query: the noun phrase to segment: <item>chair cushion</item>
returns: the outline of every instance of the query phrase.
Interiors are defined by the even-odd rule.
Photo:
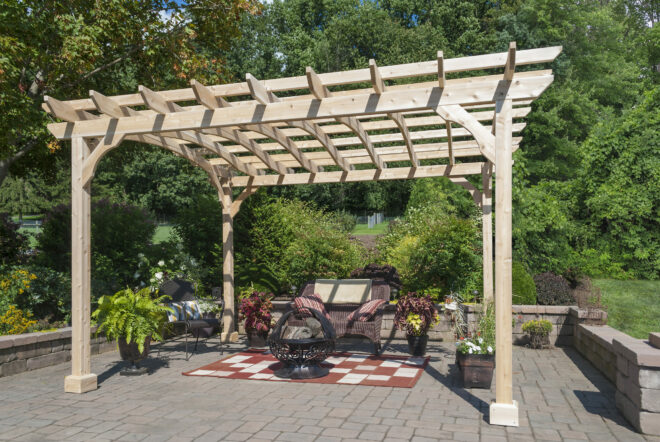
[[[173,302],[167,305],[175,311],[173,312],[168,312],[167,314],[169,323],[170,322],[189,320],[197,320],[201,318],[201,311],[197,302],[198,301],[183,301],[181,302]]]
[[[218,319],[214,318],[204,318],[202,319],[191,320],[190,319],[189,324],[190,329],[204,328],[207,327],[216,327],[220,324]]]
[[[371,279],[357,279],[331,280],[317,279],[314,285],[314,292],[318,294],[323,302],[329,304],[345,304],[349,303],[362,304],[371,300],[372,293],[371,290]]]
[[[356,321],[365,322],[371,320],[376,311],[380,305],[381,305],[387,302],[381,299],[377,299],[368,302],[362,305],[355,310],[351,313],[349,315],[347,319],[350,323],[352,321]]]
[[[312,313],[309,311],[309,307],[318,311],[328,319],[331,319],[325,308],[321,299],[318,294],[313,294],[309,295],[299,296],[294,299],[293,307],[296,316],[301,318],[306,317],[311,317]]]

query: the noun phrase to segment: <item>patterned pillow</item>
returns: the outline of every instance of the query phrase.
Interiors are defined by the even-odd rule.
[[[366,322],[372,319],[374,314],[380,305],[381,305],[387,302],[381,299],[375,299],[377,300],[372,300],[362,305],[352,312],[350,314],[347,318],[349,322],[354,321]]]
[[[175,311],[167,313],[168,321],[172,322],[186,320],[194,320],[201,319],[201,311],[197,301],[185,301],[181,302],[173,302],[168,305]]]
[[[318,311],[328,319],[330,319],[330,317],[326,310],[320,297],[318,294],[314,294],[310,295],[299,296],[294,299],[294,307],[295,315],[302,318],[307,317],[311,317],[312,313],[309,311],[309,307]]]

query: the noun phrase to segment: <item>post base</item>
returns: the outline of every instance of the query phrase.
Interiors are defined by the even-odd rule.
[[[235,332],[227,333],[223,332],[221,335],[221,341],[224,343],[232,342],[237,342],[238,340],[238,332],[234,331]]]
[[[69,393],[75,393],[80,394],[97,389],[97,375],[93,374],[88,374],[80,376],[70,375],[65,377],[64,390]]]
[[[493,402],[490,405],[490,416],[489,423],[492,425],[515,426],[515,427],[519,426],[519,413],[517,401],[513,400],[513,404],[505,404]]]

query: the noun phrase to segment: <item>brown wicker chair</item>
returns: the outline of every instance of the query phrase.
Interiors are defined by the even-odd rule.
[[[358,335],[366,337],[374,343],[374,354],[378,355],[382,351],[381,340],[381,327],[384,308],[386,304],[381,305],[374,314],[372,319],[364,322],[360,321],[348,321],[348,316],[362,304],[351,303],[323,303],[330,317],[330,321],[335,330],[337,338],[349,335]],[[390,296],[390,286],[384,281],[373,280],[371,284],[371,300],[382,299],[389,302]],[[315,281],[305,283],[301,291],[300,296],[307,295],[315,294]],[[289,324],[295,326],[302,326],[304,323],[292,315],[289,320]],[[293,302],[290,307],[293,308]]]

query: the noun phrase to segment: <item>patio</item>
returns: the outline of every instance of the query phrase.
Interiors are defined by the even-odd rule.
[[[66,363],[0,379],[0,440],[119,440],[177,441],[246,440],[336,441],[343,440],[476,440],[491,441],[566,440],[631,441],[660,439],[636,433],[617,410],[614,401],[615,387],[573,348],[558,348],[540,351],[517,347],[513,349],[514,398],[520,405],[520,427],[501,427],[488,424],[488,403],[494,396],[494,384],[492,391],[463,389],[454,364],[454,351],[450,344],[430,342],[431,363],[413,389],[359,386],[282,383],[182,376],[181,372],[197,368],[221,358],[217,352],[205,347],[188,361],[184,359],[182,344],[167,342],[159,360],[154,349],[147,363],[152,375],[134,378],[118,376],[122,363],[116,351],[92,357],[92,370],[98,374],[99,388],[84,395],[73,395],[62,392],[62,378],[70,372],[70,364]],[[385,354],[405,353],[405,342],[394,341],[385,346]],[[364,350],[368,352],[370,347],[341,341],[338,350]],[[231,345],[225,356],[243,350],[246,343],[240,341]]]

